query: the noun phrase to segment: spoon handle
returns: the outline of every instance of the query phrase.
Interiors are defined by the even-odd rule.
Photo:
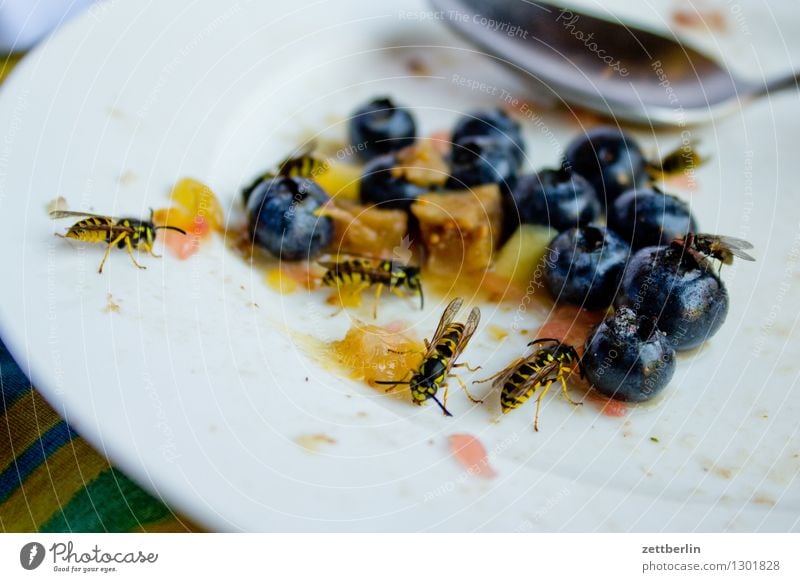
[[[796,71],[786,75],[767,81],[756,94],[760,96],[791,88],[798,88],[800,85],[800,71]]]

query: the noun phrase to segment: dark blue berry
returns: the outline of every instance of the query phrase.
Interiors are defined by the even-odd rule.
[[[497,184],[506,189],[513,187],[516,180],[517,164],[509,149],[494,137],[490,136],[474,136],[465,138],[458,144],[454,144],[450,162],[450,172],[451,176],[448,182],[448,188],[459,189],[486,184]]]
[[[376,158],[366,165],[363,171],[359,186],[361,204],[369,205],[379,205],[384,208],[394,208],[407,209],[419,196],[428,192],[431,188],[424,188],[409,181],[400,173],[395,171],[399,164],[395,154],[388,154],[383,156]]]
[[[376,98],[355,111],[349,123],[349,139],[361,159],[368,161],[380,155],[399,150],[414,143],[416,136],[416,128],[413,116],[405,109],[399,108],[388,98]]]
[[[247,211],[252,239],[255,245],[265,249],[275,256],[290,261],[316,258],[326,249],[333,239],[334,227],[331,218],[316,216],[315,212],[329,200],[328,195],[312,180],[301,178],[278,177],[261,181],[253,186],[247,201]]]
[[[569,174],[559,170],[546,169],[535,174],[520,177],[511,192],[511,198],[516,209],[511,208],[511,212],[517,212],[521,223],[548,225],[559,231],[587,224],[595,220],[599,214],[600,208],[593,188],[586,179],[576,174]]]
[[[551,242],[549,251],[545,258],[545,282],[551,294],[556,301],[583,306],[588,309],[601,309],[613,304],[630,251],[629,247],[612,232],[603,227],[595,226],[583,226],[562,232]]]
[[[675,352],[667,340],[665,334],[656,327],[654,319],[637,315],[633,310],[623,307],[600,324],[587,341],[582,361],[586,376],[596,390],[608,397],[628,402],[643,402],[655,397],[670,382],[675,370]]]
[[[688,203],[674,196],[667,195],[650,187],[644,187],[639,189],[629,190],[616,199],[609,209],[607,216],[608,226],[636,249],[640,249],[649,246],[659,246],[668,244],[677,238],[684,238],[687,233],[698,231]]]
[[[614,127],[598,127],[574,139],[567,148],[563,165],[565,170],[580,174],[590,182],[595,189],[598,198],[602,204],[609,205],[625,191],[641,186],[648,182],[647,163],[637,143],[629,136]]]
[[[522,138],[520,124],[505,113],[502,109],[493,108],[473,112],[464,116],[457,122],[452,135],[452,141],[455,146],[462,145],[465,139],[477,136],[484,136],[493,137],[509,151],[515,160],[517,168],[525,158],[525,145]]]
[[[678,350],[687,350],[697,347],[716,333],[725,320],[729,305],[728,293],[723,283],[708,264],[699,262],[693,254],[685,252],[679,245],[663,247],[648,247],[637,252],[631,259],[626,269],[622,282],[621,303],[630,307],[640,314],[657,318],[659,328],[666,333],[671,344]]]

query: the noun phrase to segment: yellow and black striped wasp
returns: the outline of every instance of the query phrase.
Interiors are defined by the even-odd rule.
[[[404,290],[418,295],[420,300],[420,309],[424,309],[424,298],[420,270],[419,266],[412,266],[404,265],[396,261],[374,259],[363,257],[334,261],[319,261],[320,265],[327,269],[320,282],[321,286],[341,288],[345,286],[355,286],[354,294],[358,294],[372,286],[376,286],[375,300],[373,310],[373,317],[377,317],[377,307],[380,296],[385,287],[398,296],[402,296]]]
[[[314,178],[325,172],[328,168],[328,162],[325,160],[314,155],[313,152],[317,144],[313,141],[308,143],[297,152],[289,156],[277,164],[276,170],[270,171],[263,174],[256,178],[248,187],[243,190],[244,199],[248,200],[253,191],[263,182],[279,177],[287,177]]]
[[[475,403],[483,402],[472,397],[463,381],[450,371],[454,368],[465,367],[472,372],[480,368],[470,368],[468,364],[456,362],[477,329],[480,319],[480,308],[474,307],[471,311],[465,324],[453,321],[463,304],[463,299],[459,297],[451,301],[442,315],[431,341],[425,340],[426,350],[418,369],[409,371],[412,375],[410,380],[376,381],[377,384],[393,386],[404,384],[409,384],[412,400],[415,404],[420,405],[430,399],[434,400],[446,416],[453,416],[446,408],[448,393],[447,379],[455,377],[471,401]],[[436,396],[441,386],[445,388],[443,402],[439,401]]]
[[[688,233],[685,237],[677,239],[672,243],[686,251],[690,251],[705,257],[710,257],[720,261],[720,271],[723,264],[728,265],[733,264],[734,256],[751,262],[756,259],[744,251],[754,249],[752,244],[742,239],[721,235],[694,233]]]
[[[585,375],[580,358],[573,346],[564,344],[557,339],[543,338],[532,342],[527,345],[536,347],[531,354],[517,359],[496,375],[475,383],[482,383],[494,380],[493,386],[501,389],[501,407],[504,414],[519,407],[526,402],[540,389],[540,392],[536,399],[536,410],[534,424],[534,429],[538,431],[538,422],[541,402],[552,384],[557,381],[561,383],[563,392],[569,402],[576,406],[583,403],[573,401],[569,394],[566,381],[577,363],[581,378]]]
[[[131,259],[138,268],[145,269],[146,267],[138,263],[133,255],[133,249],[142,250],[157,258],[161,256],[154,253],[153,248],[157,231],[161,229],[173,230],[185,235],[185,230],[172,226],[155,226],[152,219],[153,213],[152,209],[150,220],[143,220],[131,218],[116,218],[91,213],[60,210],[54,210],[49,214],[52,219],[59,219],[71,217],[83,218],[70,227],[64,235],[56,233],[60,237],[91,243],[104,243],[108,245],[99,266],[98,273],[102,273],[104,264],[111,250],[115,246],[121,249],[126,248]]]
[[[689,140],[668,153],[662,159],[655,161],[651,161],[647,163],[647,171],[652,180],[664,180],[672,176],[689,171],[692,171],[707,162],[707,158],[703,157],[697,150],[699,144],[699,140]]]

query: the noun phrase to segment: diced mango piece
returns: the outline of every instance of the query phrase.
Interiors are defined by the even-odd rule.
[[[524,289],[533,278],[537,276],[537,267],[540,273],[543,277],[543,271],[540,267],[540,263],[548,252],[550,243],[557,233],[554,229],[544,225],[534,225],[522,224],[496,255],[494,263],[494,272],[516,285]]]
[[[359,188],[360,180],[363,169],[361,166],[340,163],[342,164],[328,164],[323,171],[313,178],[326,193],[337,201],[342,200],[347,200],[355,202],[359,200]]]
[[[423,240],[427,251],[427,267],[432,272],[442,274],[473,273],[482,271],[489,267],[501,228],[502,209],[500,192],[497,185],[485,185],[462,191],[430,194],[420,197],[410,208],[419,221]]]

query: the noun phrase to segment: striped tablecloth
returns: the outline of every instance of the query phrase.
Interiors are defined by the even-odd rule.
[[[80,437],[32,387],[0,341],[0,531],[9,532],[181,532],[198,530],[193,524],[175,514],[163,503],[141,489]]]

